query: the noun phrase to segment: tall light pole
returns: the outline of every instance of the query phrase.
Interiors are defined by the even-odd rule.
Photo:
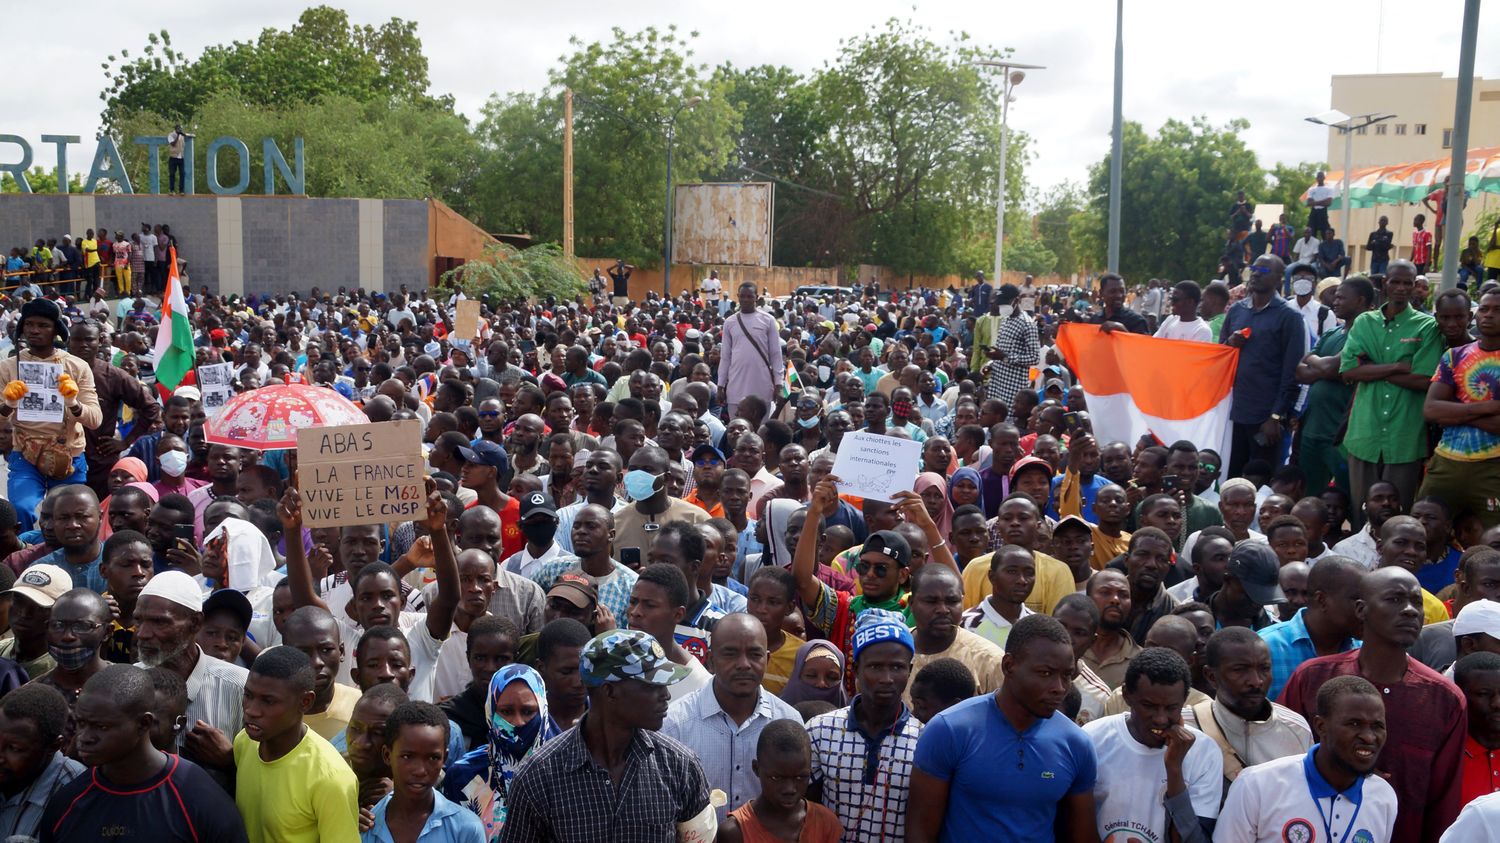
[[[1341,201],[1342,215],[1341,229],[1346,243],[1353,243],[1349,227],[1351,223],[1350,189],[1352,162],[1352,139],[1356,130],[1387,120],[1394,118],[1395,114],[1368,113],[1351,117],[1335,109],[1304,119],[1308,122],[1339,129],[1344,133],[1345,143]]]
[[[1122,147],[1123,137],[1123,0],[1117,0],[1117,19],[1115,51],[1112,136],[1109,195],[1108,199],[1107,270],[1119,272],[1123,151]]]
[[[1041,66],[1005,61],[980,60],[973,63],[980,66],[1001,68],[1004,73],[1002,84],[999,166],[998,170],[997,213],[993,283],[1002,284],[1004,222],[1006,201],[1008,134],[1008,107],[1012,97],[1011,90],[1025,79],[1025,70],[1045,68]]]
[[[1462,232],[1464,195],[1467,167],[1469,127],[1473,85],[1473,75],[1480,2],[1476,0],[1466,0],[1463,21],[1459,73],[1457,81],[1455,113],[1451,140],[1452,154],[1445,204],[1445,230],[1443,234],[1443,270],[1441,288],[1445,290],[1457,286],[1458,261],[1449,257],[1460,247]]]
[[[671,298],[670,289],[670,276],[672,257],[672,226],[674,198],[673,194],[672,159],[675,134],[675,121],[682,110],[696,107],[702,100],[702,96],[692,96],[679,103],[666,122],[666,204],[664,216],[664,249],[663,288],[664,298]]]

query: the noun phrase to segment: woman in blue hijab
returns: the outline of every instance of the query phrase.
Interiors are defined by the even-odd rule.
[[[948,483],[948,497],[954,509],[964,505],[973,504],[984,510],[983,485],[979,472],[971,467],[962,467],[955,472]]]
[[[560,731],[548,713],[546,692],[542,677],[530,666],[511,663],[497,670],[490,683],[485,709],[489,731],[488,744],[470,752],[448,767],[443,787],[444,796],[475,811],[484,824],[488,840],[492,843],[499,840],[506,816],[508,787],[521,763]]]

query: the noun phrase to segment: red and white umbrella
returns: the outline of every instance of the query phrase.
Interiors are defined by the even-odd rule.
[[[242,393],[231,399],[222,411],[204,424],[206,443],[264,450],[290,449],[296,447],[296,433],[299,429],[367,423],[369,420],[360,408],[334,390],[326,387],[297,384],[284,385],[276,384]]]

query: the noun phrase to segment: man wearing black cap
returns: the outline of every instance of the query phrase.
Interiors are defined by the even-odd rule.
[[[32,529],[36,507],[49,489],[61,485],[86,482],[87,463],[83,455],[86,445],[84,429],[98,428],[102,419],[92,370],[88,363],[57,347],[58,338],[66,345],[69,333],[57,304],[39,297],[23,305],[17,335],[18,355],[0,361],[0,399],[0,418],[10,418],[32,387],[55,388],[65,405],[62,422],[14,421],[14,450],[10,453],[7,496],[16,509],[22,532]],[[35,384],[20,380],[20,364],[34,362],[60,364],[62,369],[52,384]],[[66,472],[66,466],[50,458],[59,438],[72,460],[72,472]],[[41,469],[30,460],[42,462]]]
[[[684,497],[685,501],[698,507],[708,513],[710,517],[725,517],[721,491],[726,464],[726,460],[723,454],[711,444],[704,443],[696,446],[689,454],[694,482],[693,488]]]
[[[1279,561],[1274,552],[1267,544],[1248,539],[1237,544],[1231,553],[1223,585],[1212,597],[1209,602],[1221,627],[1242,626],[1258,631],[1278,622],[1264,607],[1286,601],[1279,585]]]
[[[534,578],[538,571],[547,563],[567,555],[554,539],[558,525],[557,509],[550,495],[540,491],[523,494],[519,500],[519,528],[525,539],[526,544],[522,549],[504,560],[501,567],[510,572],[528,578]]]

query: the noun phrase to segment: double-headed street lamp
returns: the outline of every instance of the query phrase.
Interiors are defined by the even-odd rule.
[[[1394,114],[1369,113],[1351,117],[1336,109],[1332,109],[1317,115],[1305,118],[1307,122],[1339,129],[1344,133],[1345,147],[1341,202],[1342,212],[1341,230],[1346,243],[1352,242],[1349,228],[1351,224],[1350,189],[1352,162],[1352,139],[1355,131],[1380,122],[1394,118]]]
[[[1004,222],[1007,176],[1006,172],[1008,139],[1008,106],[1012,98],[1012,89],[1025,79],[1025,70],[1046,69],[1042,66],[1008,61],[979,60],[972,63],[978,66],[1001,68],[1003,72],[998,180],[996,236],[994,259],[994,284],[1002,284]]]
[[[674,204],[672,169],[672,160],[676,119],[683,110],[696,107],[704,98],[696,95],[687,98],[678,104],[666,121],[666,204],[664,212],[664,248],[663,287],[664,298],[670,299],[670,274],[672,259],[672,227]]]

